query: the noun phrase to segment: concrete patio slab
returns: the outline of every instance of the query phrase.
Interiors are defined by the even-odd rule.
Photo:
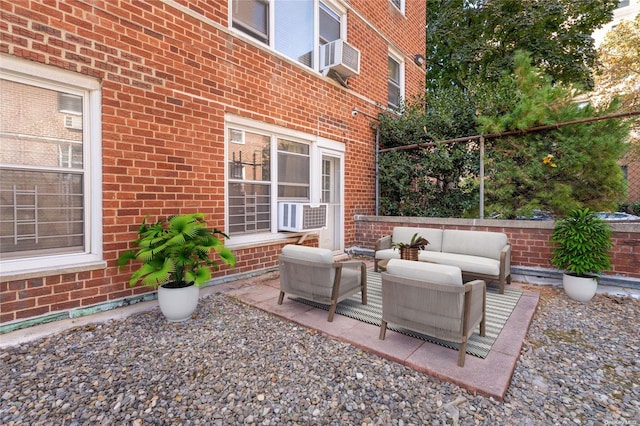
[[[234,289],[232,284],[222,291],[232,295],[242,302],[271,313],[282,318],[312,329],[392,361],[445,381],[451,382],[472,392],[502,401],[506,393],[528,330],[539,300],[539,292],[524,289],[521,297],[486,358],[482,359],[467,354],[464,367],[457,367],[457,351],[388,330],[385,340],[379,340],[379,327],[336,314],[332,323],[327,321],[327,311],[309,306],[285,297],[282,305],[277,304],[279,289],[278,279],[276,274],[272,280],[254,281],[250,289],[238,283],[242,290]],[[519,287],[518,283],[513,283],[512,287]]]

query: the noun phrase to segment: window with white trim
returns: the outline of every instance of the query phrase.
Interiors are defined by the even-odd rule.
[[[277,233],[272,218],[278,201],[295,201],[308,202],[310,198],[310,169],[311,155],[309,141],[301,141],[284,134],[248,129],[241,126],[231,125],[227,133],[227,205],[228,231],[231,237],[244,234],[267,233]]]
[[[45,269],[50,266],[62,267],[102,260],[101,233],[101,176],[99,120],[100,116],[100,86],[97,80],[53,68],[3,56],[1,63],[0,84],[0,253],[3,274],[33,269]]]
[[[395,110],[399,108],[404,96],[404,62],[401,60],[399,55],[396,55],[390,52],[388,58],[388,108]]]
[[[310,0],[231,0],[231,20],[233,28],[267,45],[278,52],[310,68],[319,70],[318,64],[319,46],[340,38],[346,39],[346,11],[328,1]]]

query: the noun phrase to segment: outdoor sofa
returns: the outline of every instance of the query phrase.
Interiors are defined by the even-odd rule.
[[[392,235],[382,237],[375,243],[375,252],[374,271],[379,271],[379,261],[386,259],[400,259],[399,251],[393,248],[393,243],[409,243],[412,237],[416,233],[430,241],[425,250],[420,250],[418,257],[419,261],[459,267],[465,277],[474,278],[498,282],[500,295],[504,293],[505,283],[511,284],[510,258],[511,254],[511,245],[508,241],[506,234],[497,232],[458,230],[412,227],[394,227]]]

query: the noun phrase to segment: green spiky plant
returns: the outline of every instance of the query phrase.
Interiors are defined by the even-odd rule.
[[[612,246],[611,231],[610,225],[600,219],[589,208],[572,210],[564,219],[557,221],[552,236],[552,241],[555,245],[552,254],[551,263],[558,268],[576,276],[585,277],[596,275],[611,268],[610,250]]]
[[[421,250],[425,250],[427,245],[429,244],[428,240],[421,236],[417,233],[414,233],[409,243],[400,242],[391,244],[394,249],[413,248]]]
[[[176,288],[185,287],[193,284],[201,286],[211,279],[211,269],[220,267],[218,263],[210,258],[212,250],[218,253],[223,263],[235,267],[235,258],[230,249],[225,246],[223,240],[229,236],[215,228],[211,231],[207,228],[203,213],[197,213],[172,216],[165,220],[160,220],[153,224],[147,224],[146,217],[138,231],[138,239],[133,242],[137,249],[124,252],[117,261],[117,265],[121,267],[135,260],[143,263],[140,267],[133,272],[129,284],[133,286],[140,282],[144,285],[154,289],[163,284],[167,287]]]

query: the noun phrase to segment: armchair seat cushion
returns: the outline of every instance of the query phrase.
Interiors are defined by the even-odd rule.
[[[407,278],[418,280],[426,280],[435,283],[451,285],[463,285],[461,268],[453,266],[430,263],[418,262],[395,259],[389,261],[387,268],[387,272],[392,275]]]

